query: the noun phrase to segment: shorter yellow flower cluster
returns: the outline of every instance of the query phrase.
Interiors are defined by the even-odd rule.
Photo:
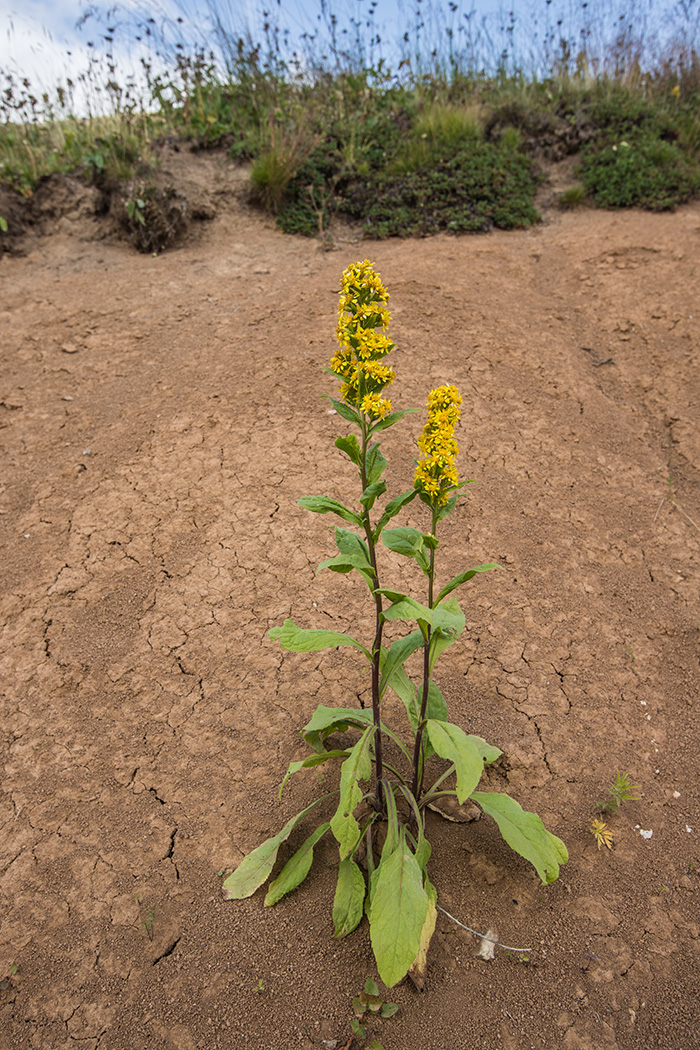
[[[386,307],[389,297],[380,277],[369,260],[350,264],[343,274],[339,306],[339,319],[336,332],[339,348],[331,358],[330,369],[342,382],[340,394],[345,402],[376,419],[383,419],[391,409],[391,403],[381,392],[394,381],[394,372],[392,368],[379,362],[395,347],[384,332],[389,323],[390,315]]]
[[[460,415],[461,396],[455,385],[445,385],[430,392],[428,399],[428,420],[417,443],[421,453],[415,473],[414,486],[427,500],[434,509],[444,506],[448,501],[450,492],[460,484],[454,461],[459,449],[454,437],[454,429]]]

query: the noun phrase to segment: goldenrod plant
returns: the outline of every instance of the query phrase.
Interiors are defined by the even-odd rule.
[[[228,899],[248,898],[271,875],[280,846],[316,806],[328,807],[330,815],[305,840],[270,884],[264,903],[271,906],[298,886],[310,871],[315,844],[330,832],[339,847],[338,879],[333,908],[334,936],[345,937],[367,916],[379,977],[390,988],[411,971],[419,982],[424,978],[428,945],[435,926],[438,894],[427,873],[431,849],[426,837],[425,808],[445,796],[455,796],[460,804],[471,798],[494,820],[507,843],[534,866],[543,883],[554,882],[568,857],[564,843],[545,828],[540,818],[503,793],[477,790],[485,766],[499,758],[500,750],[449,720],[447,704],[433,677],[436,660],[463,632],[466,620],[453,592],[479,574],[499,568],[492,562],[463,570],[438,589],[436,564],[439,551],[438,525],[454,508],[462,486],[455,465],[458,448],[454,435],[463,398],[451,383],[429,392],[428,417],[419,440],[414,486],[377,507],[388,489],[383,477],[387,463],[374,436],[397,423],[407,412],[394,410],[385,393],[394,380],[394,369],[386,362],[394,346],[389,336],[388,294],[374,266],[367,260],[350,265],[343,273],[337,334],[339,346],[331,360],[331,372],[341,381],[340,399],[329,398],[334,409],[354,430],[336,439],[335,445],[357,468],[360,484],[358,500],[353,508],[326,496],[303,497],[298,504],[314,513],[332,513],[345,524],[334,529],[338,553],[318,566],[343,575],[356,570],[366,583],[375,612],[373,637],[361,640],[348,633],[298,627],[290,618],[269,632],[287,650],[301,653],[350,645],[371,665],[372,709],[319,706],[300,734],[312,752],[304,759],[291,762],[280,789],[300,770],[340,762],[340,786],[291,818],[278,833],[253,850],[223,882]],[[380,545],[417,563],[426,589],[422,601],[385,585],[380,577]],[[416,496],[428,508],[430,531],[388,525]],[[401,699],[408,717],[402,734],[386,723],[383,710],[389,689]],[[404,664],[417,651],[423,652],[420,684],[412,682]],[[386,645],[385,625],[406,622],[413,628]],[[350,731],[360,734],[352,745],[332,739]],[[385,759],[383,744],[387,738],[393,742],[391,764]]]

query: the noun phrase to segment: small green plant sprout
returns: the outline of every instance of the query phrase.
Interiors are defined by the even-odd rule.
[[[612,833],[605,822],[595,818],[592,822],[589,830],[596,840],[598,851],[604,845],[609,849],[611,849],[614,841]]]
[[[143,226],[146,226],[145,214],[146,202],[141,198],[136,196],[125,200],[125,208],[129,220],[137,222]]]
[[[398,1006],[393,1003],[384,1002],[379,993],[379,989],[374,979],[368,978],[361,994],[353,998],[352,1003],[354,1015],[350,1022],[353,1034],[359,1038],[365,1039],[367,1035],[365,1016],[377,1016],[385,1019],[393,1016],[398,1010]],[[372,1046],[380,1046],[373,1041]]]
[[[477,790],[486,764],[498,760],[500,750],[450,720],[446,701],[435,680],[435,664],[442,653],[459,639],[466,621],[454,594],[460,586],[499,566],[491,562],[460,571],[443,584],[438,582],[439,525],[454,509],[462,486],[454,463],[458,451],[455,434],[462,399],[456,387],[447,383],[428,394],[428,418],[418,442],[419,455],[412,488],[386,500],[385,458],[375,437],[407,414],[393,409],[385,393],[395,377],[387,359],[394,346],[389,337],[388,294],[372,264],[367,260],[350,265],[343,273],[337,334],[339,346],[331,359],[331,371],[341,383],[339,399],[330,398],[333,409],[354,431],[337,437],[335,446],[357,469],[360,491],[353,507],[326,496],[306,496],[297,502],[311,512],[335,515],[343,523],[334,530],[337,552],[318,567],[341,575],[356,571],[367,586],[374,613],[373,636],[361,640],[349,633],[297,626],[290,618],[268,633],[290,652],[306,652],[351,646],[370,664],[372,708],[319,706],[300,734],[311,751],[306,758],[291,762],[280,789],[301,770],[340,762],[339,787],[289,819],[281,830],[248,854],[223,884],[227,899],[247,898],[270,877],[280,847],[312,810],[333,800],[334,811],[307,837],[270,885],[264,903],[271,906],[302,883],[311,868],[315,845],[330,832],[340,851],[333,915],[335,937],[346,937],[367,915],[379,977],[390,988],[409,973],[420,988],[425,977],[428,945],[435,927],[438,894],[427,873],[432,848],[426,837],[426,808],[444,796],[455,796],[461,805],[471,798],[495,821],[505,841],[534,866],[543,883],[554,882],[568,857],[564,843],[546,829],[538,814],[524,811],[508,794]],[[385,584],[382,578],[381,546],[413,562],[422,590],[420,600]],[[427,509],[428,529],[388,525],[416,496]],[[403,703],[406,715],[402,732],[387,723],[389,690]],[[423,669],[416,684],[407,674],[406,661],[415,652]],[[333,742],[334,734],[356,733],[353,743]],[[385,754],[385,741],[392,741],[392,755]]]
[[[2,216],[0,216],[0,232],[8,233],[8,224],[6,219]]]
[[[13,977],[18,973],[18,965],[14,963],[9,966],[7,975],[4,978],[0,979],[0,991],[7,991],[11,989],[13,985]]]
[[[153,941],[154,936],[155,914],[155,908],[153,907],[146,909],[140,898],[140,894],[136,893],[135,897],[136,901],[139,905],[143,915],[140,924],[144,932],[150,941]]]
[[[630,776],[627,772],[623,773],[617,772],[614,780],[611,786],[608,798],[603,802],[598,804],[596,808],[603,813],[615,814],[619,809],[624,801],[631,800],[639,800],[640,798],[638,786],[631,783]]]

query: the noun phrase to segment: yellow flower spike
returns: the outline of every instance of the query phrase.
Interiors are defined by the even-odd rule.
[[[421,454],[415,473],[414,486],[434,510],[447,504],[451,491],[459,486],[459,478],[454,462],[459,449],[454,437],[454,428],[459,418],[462,399],[458,389],[452,385],[445,385],[430,392],[428,396],[428,420],[417,442]]]
[[[351,264],[343,273],[339,301],[339,316],[336,333],[340,346],[331,359],[331,371],[344,382],[339,393],[344,401],[375,419],[384,419],[391,410],[391,403],[381,396],[381,391],[393,382],[394,372],[392,368],[378,362],[395,348],[385,331],[390,321],[390,314],[386,307],[389,296],[379,276],[369,259]]]

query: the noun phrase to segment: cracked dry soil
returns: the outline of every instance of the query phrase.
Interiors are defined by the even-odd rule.
[[[157,259],[93,238],[82,219],[27,242],[27,255],[0,260],[2,590],[0,860],[0,1041],[1,1050],[179,1050],[312,1048],[347,1044],[352,997],[374,971],[366,926],[342,943],[330,936],[335,851],[321,846],[311,878],[276,908],[222,901],[220,873],[315,797],[317,774],[294,778],[280,803],[275,794],[286,764],[302,754],[297,733],[318,703],[352,703],[369,685],[350,653],[285,655],[265,632],[291,614],[301,624],[370,631],[362,584],[313,570],[332,548],[327,522],[295,506],[301,494],[354,494],[353,470],[331,444],[343,427],[320,396],[334,387],[324,370],[332,350],[340,270],[370,254],[392,294],[396,406],[423,406],[429,387],[455,381],[464,393],[460,471],[473,479],[443,530],[442,574],[495,558],[506,567],[461,591],[468,630],[443,658],[439,679],[455,720],[504,749],[490,781],[540,813],[571,850],[558,884],[542,889],[533,870],[505,847],[490,821],[450,825],[431,814],[432,875],[443,905],[463,922],[530,949],[528,965],[501,951],[490,964],[475,958],[478,941],[439,914],[426,993],[404,984],[390,994],[401,1011],[373,1033],[388,1049],[688,1050],[698,1039],[700,813],[698,807],[700,456],[698,351],[700,204],[670,215],[594,212],[550,215],[538,229],[487,236],[366,244],[353,230],[337,230],[335,252],[279,233],[234,196],[186,245]],[[599,852],[588,828],[617,770],[628,770],[642,795],[609,820],[616,847]],[[386,433],[390,494],[409,487],[420,413]],[[404,521],[425,527],[421,506],[411,505]],[[407,568],[390,560],[394,580],[408,582]]]

